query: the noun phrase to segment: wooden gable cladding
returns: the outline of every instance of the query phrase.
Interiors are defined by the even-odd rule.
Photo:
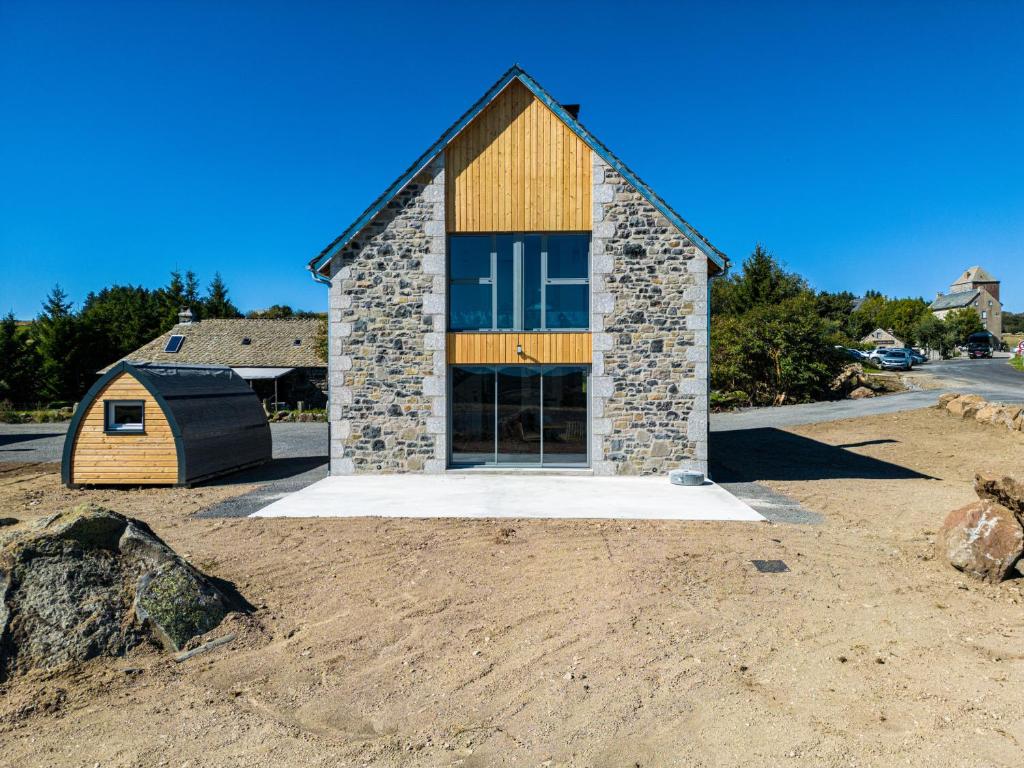
[[[175,484],[178,480],[178,463],[175,439],[162,407],[141,383],[128,373],[123,373],[110,381],[98,396],[89,404],[76,436],[71,467],[71,479],[74,484]],[[122,400],[143,401],[145,430],[142,434],[110,434],[105,431],[105,404],[106,400]]]
[[[592,165],[591,150],[569,127],[517,80],[513,80],[446,148],[446,219],[448,232],[591,231]]]
[[[461,332],[447,334],[447,357],[450,364],[590,364],[592,359],[591,334],[587,332]],[[518,355],[517,346],[522,346],[524,354]]]

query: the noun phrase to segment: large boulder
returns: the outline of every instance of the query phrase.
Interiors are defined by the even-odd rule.
[[[864,386],[859,386],[851,391],[848,396],[851,399],[859,400],[860,399],[875,397],[874,391]]]
[[[956,568],[973,577],[990,582],[1001,581],[1024,553],[1024,528],[1011,510],[989,499],[981,499],[948,514],[937,536],[936,545],[939,556],[944,557]]]
[[[1018,407],[1005,405],[998,403],[987,403],[975,413],[974,417],[979,423],[1013,429],[1015,420],[1020,414],[1022,409]]]
[[[35,668],[82,661],[100,655],[117,656],[150,637],[169,650],[178,650],[192,638],[215,628],[233,607],[229,598],[213,583],[170,549],[145,523],[93,505],[83,505],[41,521],[32,528],[15,532],[0,543],[0,679]]]
[[[976,413],[986,405],[986,400],[978,395],[969,394],[967,395],[962,395],[948,402],[946,408],[948,412],[954,415],[959,416],[965,419],[974,417]]]
[[[975,490],[980,499],[993,501],[1011,510],[1024,526],[1024,480],[1009,476],[977,471],[975,477]]]
[[[941,409],[945,409],[948,407],[949,403],[963,396],[962,393],[950,392],[952,393],[946,393],[940,396],[938,400],[938,407]]]

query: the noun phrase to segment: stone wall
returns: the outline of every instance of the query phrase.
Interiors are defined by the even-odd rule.
[[[332,259],[331,267],[329,353],[331,444],[331,474],[443,471],[445,464],[445,271],[444,173],[442,157],[411,181],[356,238]]]
[[[591,458],[597,474],[662,474],[679,467],[707,470],[707,258],[616,171],[595,154],[591,291],[593,344]]]

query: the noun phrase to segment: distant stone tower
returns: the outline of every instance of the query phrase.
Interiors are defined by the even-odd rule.
[[[950,285],[949,294],[940,293],[932,303],[930,309],[937,318],[944,319],[952,310],[970,307],[977,312],[986,330],[998,340],[1002,335],[1002,319],[1000,295],[1000,282],[980,266],[971,266]]]
[[[983,288],[996,300],[1000,302],[1000,282],[980,266],[972,266],[963,273],[950,287],[950,294]]]

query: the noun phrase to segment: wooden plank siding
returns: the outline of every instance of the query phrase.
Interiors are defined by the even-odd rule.
[[[449,364],[591,364],[591,334],[587,332],[524,332],[462,332],[447,334],[447,356]],[[517,347],[522,344],[524,355],[517,355]]]
[[[590,231],[592,227],[592,161],[590,148],[559,118],[518,81],[513,81],[446,147],[446,224],[449,232],[507,232]]]
[[[175,484],[178,480],[178,465],[175,441],[168,422],[160,406],[146,388],[131,375],[124,373],[110,381],[91,403],[83,417],[72,450],[70,481],[75,484]],[[145,434],[105,434],[104,400],[140,400],[144,402]]]

